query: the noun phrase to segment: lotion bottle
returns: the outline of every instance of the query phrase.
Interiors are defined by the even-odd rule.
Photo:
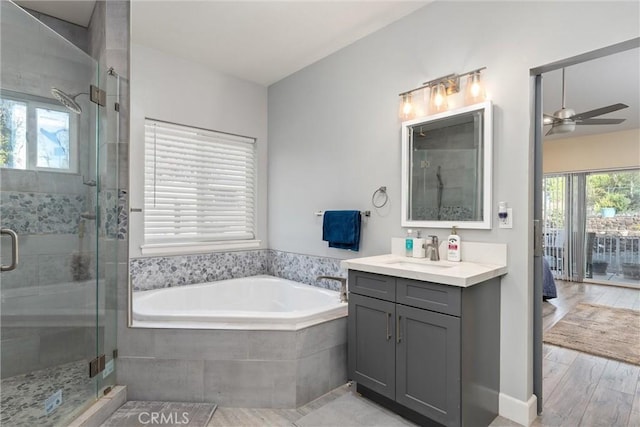
[[[459,235],[457,235],[456,226],[452,227],[451,235],[448,236],[447,247],[447,257],[448,261],[458,262],[461,261],[461,257],[460,253],[461,249],[461,240]]]

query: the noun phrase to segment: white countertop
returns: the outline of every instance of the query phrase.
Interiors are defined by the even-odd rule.
[[[341,262],[343,268],[360,271],[444,284],[461,287],[468,287],[508,273],[506,265],[501,265],[464,261],[459,262],[439,261],[431,261],[424,258],[413,258],[390,254],[345,260]]]

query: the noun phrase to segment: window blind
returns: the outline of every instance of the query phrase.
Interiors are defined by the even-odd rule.
[[[144,224],[145,244],[179,244],[255,239],[256,153],[255,139],[148,119],[145,119]]]

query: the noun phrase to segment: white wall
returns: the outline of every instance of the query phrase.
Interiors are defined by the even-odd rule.
[[[501,413],[521,422],[527,422],[535,401],[532,397],[532,224],[533,200],[532,140],[530,124],[532,97],[531,68],[636,37],[640,34],[638,3],[554,2],[436,2],[271,86],[269,92],[269,239],[272,249],[341,258],[389,253],[391,237],[403,235],[400,226],[400,125],[397,119],[398,94],[427,80],[451,73],[487,66],[488,91],[495,104],[494,135],[494,212],[499,201],[507,201],[514,211],[514,229],[498,229],[495,217],[492,231],[460,230],[462,240],[508,243],[509,250],[509,273],[502,280],[501,325]],[[328,209],[372,209],[372,216],[364,225],[360,253],[329,249],[321,239],[321,220],[313,215],[314,211]],[[373,209],[370,203],[372,192],[382,184],[388,187],[391,205],[380,211]],[[444,238],[449,230],[427,230]]]
[[[589,135],[578,137],[572,137],[545,141],[543,145],[543,173],[579,172],[593,170],[605,170],[635,168],[640,167],[640,129],[631,129],[623,131],[594,135]]]
[[[131,91],[130,204],[134,209],[143,207],[143,177],[144,121],[145,117],[257,138],[258,149],[258,199],[257,238],[262,240],[260,248],[267,248],[266,217],[267,201],[267,89],[263,86],[214,71],[196,63],[181,59],[147,47],[133,44],[131,48]],[[130,257],[141,257],[140,248],[143,228],[142,213],[131,213],[129,218],[130,230]]]

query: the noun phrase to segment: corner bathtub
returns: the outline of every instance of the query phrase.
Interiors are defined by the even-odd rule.
[[[340,293],[272,276],[262,275],[256,276],[146,291],[133,292],[132,305],[132,314],[133,326],[157,328],[213,329],[272,330],[294,331],[342,317],[347,316],[347,304],[340,302]]]

